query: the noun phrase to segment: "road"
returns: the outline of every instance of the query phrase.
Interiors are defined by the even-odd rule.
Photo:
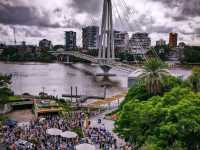
[[[124,140],[118,137],[116,133],[113,132],[114,126],[114,121],[110,120],[104,119],[105,115],[106,114],[110,112],[105,112],[105,113],[98,115],[92,118],[90,118],[91,124],[91,126],[97,127],[95,126],[100,126],[98,123],[98,119],[101,119],[101,126],[103,126],[109,131],[110,131],[117,140],[117,144],[118,146],[125,145],[125,144]]]

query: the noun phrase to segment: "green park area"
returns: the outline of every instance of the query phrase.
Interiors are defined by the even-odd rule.
[[[171,76],[167,71],[167,66],[159,60],[156,59],[152,59],[145,63],[141,76],[138,79],[138,83],[131,88],[129,90],[128,94],[118,110],[113,113],[117,114],[118,118],[115,123],[116,127],[115,132],[120,136],[133,145],[134,148],[140,150],[196,150],[200,148],[200,85],[200,68],[194,68],[191,76],[186,80]]]

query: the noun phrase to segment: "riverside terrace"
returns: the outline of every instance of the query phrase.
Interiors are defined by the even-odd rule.
[[[43,114],[54,113],[58,113],[62,111],[62,107],[60,107],[60,106],[56,101],[52,100],[34,100],[34,113],[36,117],[37,117],[42,114],[45,115]]]

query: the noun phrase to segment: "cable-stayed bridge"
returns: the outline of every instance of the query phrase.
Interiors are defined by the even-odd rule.
[[[84,54],[77,51],[65,51],[61,52],[52,52],[53,55],[57,57],[62,56],[71,56],[83,59],[91,62],[95,64],[99,64],[101,66],[106,66],[111,68],[115,68],[123,71],[130,72],[134,71],[136,68],[136,66],[134,66],[130,65],[115,61],[116,60],[109,60],[111,61],[107,60],[103,61],[102,59],[99,59],[96,57]]]
[[[113,22],[112,1],[113,0],[104,0],[103,7],[102,19],[101,28],[101,32],[99,40],[99,46],[98,57],[95,57],[91,56],[75,51],[71,51],[55,52],[51,53],[56,56],[61,56],[63,55],[68,56],[72,56],[76,57],[89,61],[93,63],[99,64],[100,68],[101,67],[105,74],[109,74],[108,73],[111,68],[115,68],[119,69],[123,71],[131,72],[137,69],[135,68],[137,67],[129,65],[116,61],[115,54],[114,45],[114,41]]]

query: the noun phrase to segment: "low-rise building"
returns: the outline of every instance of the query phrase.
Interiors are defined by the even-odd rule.
[[[97,26],[89,26],[82,29],[82,39],[83,49],[89,50],[94,49],[98,49],[99,39],[99,27]]]
[[[128,46],[129,36],[127,32],[115,31],[114,32],[114,46],[115,50],[124,51],[122,50],[127,50]]]
[[[76,43],[76,32],[72,31],[66,31],[65,34],[65,46],[66,50],[70,50],[75,49],[77,48]]]
[[[150,47],[151,45],[151,40],[148,34],[149,33],[134,33],[136,34],[132,34],[132,36],[130,40],[129,41],[129,48],[132,53],[139,54],[143,54],[141,55],[145,54]]]
[[[172,48],[176,48],[177,46],[178,38],[178,34],[176,33],[171,32],[170,34],[169,32],[169,47]]]
[[[157,41],[156,42],[156,46],[165,46],[166,45],[166,41],[162,39],[161,39]]]
[[[60,108],[60,105],[54,100],[47,100],[41,99],[43,100],[35,99],[34,102],[34,113],[37,118],[40,114],[44,114],[42,115],[52,113],[56,113],[56,114],[61,112],[63,110],[61,106]]]

